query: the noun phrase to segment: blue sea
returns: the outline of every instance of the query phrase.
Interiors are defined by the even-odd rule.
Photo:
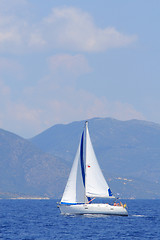
[[[122,202],[127,203],[129,216],[127,217],[116,216],[90,215],[69,216],[61,215],[56,204],[56,200],[0,200],[0,239],[8,240],[12,239],[17,240],[58,240],[62,239],[69,240],[76,239],[102,240],[106,239],[110,240],[121,239],[129,240],[136,239],[155,239],[160,240],[160,200],[126,200]]]

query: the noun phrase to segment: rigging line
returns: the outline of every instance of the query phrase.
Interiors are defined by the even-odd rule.
[[[86,203],[87,204],[91,203],[94,199],[95,201],[95,198],[92,198],[91,200]]]

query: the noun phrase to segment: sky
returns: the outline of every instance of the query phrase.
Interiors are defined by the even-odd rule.
[[[160,19],[160,0],[136,0],[132,1],[126,0],[75,0],[0,0],[0,128],[13,132],[25,138],[30,138],[56,124],[65,123],[97,117],[109,117],[123,120],[138,119],[160,123],[160,29],[159,25]]]

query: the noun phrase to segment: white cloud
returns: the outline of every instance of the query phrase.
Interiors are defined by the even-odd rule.
[[[18,60],[18,56],[16,62],[13,57],[9,60],[6,58],[0,58],[0,127],[24,136],[30,137],[57,123],[66,123],[71,121],[85,119],[93,117],[114,117],[124,120],[134,118],[142,119],[144,117],[130,105],[123,103],[110,102],[104,97],[99,97],[85,90],[79,89],[76,84],[82,75],[90,73],[92,70],[87,60],[80,52],[95,52],[104,51],[109,48],[125,46],[132,43],[136,40],[136,36],[128,36],[117,31],[114,27],[102,29],[96,26],[91,16],[83,11],[76,8],[55,8],[50,15],[36,23],[30,22],[23,11],[16,11],[21,9],[28,8],[27,1],[23,0],[6,0],[0,0],[0,51],[4,53],[13,53],[16,55],[20,53],[25,53],[46,50],[59,50],[63,53],[63,50],[77,51],[79,54],[58,54],[48,58],[48,75],[42,76],[40,80],[35,79],[35,70],[30,65],[30,71],[34,70],[31,77],[33,77],[32,84],[28,76],[23,80],[24,70]],[[20,86],[16,83],[21,79],[22,81]],[[35,64],[38,70],[38,63]],[[29,60],[25,59],[26,63]],[[22,54],[22,60],[24,59]]]
[[[28,43],[29,48],[30,47],[34,46],[35,48],[35,46],[40,47],[42,47],[46,45],[47,44],[45,40],[44,40],[41,35],[37,30],[36,32],[36,28],[33,33],[30,34],[29,42]]]
[[[5,15],[1,13],[0,20],[0,51],[6,52],[4,51],[15,53],[19,52],[38,51],[46,49],[59,49],[75,51],[92,52],[106,51],[109,47],[110,48],[125,46],[133,42],[138,38],[134,35],[130,36],[122,33],[117,30],[113,27],[107,27],[103,29],[96,26],[91,16],[87,13],[83,11],[76,8],[68,7],[64,7],[62,8],[54,8],[49,16],[42,20],[37,23],[30,22],[25,16],[21,15],[17,15],[13,12],[12,14]]]
[[[86,119],[94,117],[111,117],[122,120],[137,119],[144,119],[143,115],[135,110],[131,105],[125,103],[117,102],[110,102],[104,97],[100,98],[86,91],[82,90],[78,90],[71,88],[65,88],[65,97],[59,89],[58,93],[60,97],[59,100],[56,96],[54,99],[54,91],[53,94],[53,98],[44,99],[43,105],[44,104],[42,112],[40,118],[44,125],[43,130],[57,123],[68,123],[73,121],[78,120]]]
[[[28,15],[29,5],[27,0],[0,0],[0,51],[6,53],[4,52],[11,53],[18,53],[23,51],[26,47],[26,42],[28,42],[28,40],[30,33],[30,24],[27,18]]]
[[[143,115],[135,110],[134,107],[128,104],[120,102],[109,102],[106,97],[98,97],[90,92],[88,91],[76,88],[76,83],[77,77],[91,70],[86,59],[80,55],[68,56],[70,55],[57,55],[50,57],[48,62],[50,71],[49,71],[47,76],[32,85],[29,84],[22,89],[14,99],[14,95],[13,88],[9,87],[1,78],[0,81],[0,127],[16,133],[25,137],[32,137],[56,123],[67,123],[72,121],[86,119],[94,117],[113,117],[122,120],[126,120],[134,118],[140,119],[144,119]],[[2,71],[6,66],[8,70],[13,67],[10,61],[8,64],[5,59],[0,59],[0,68]],[[72,70],[74,66],[74,72]],[[58,74],[61,72],[62,70],[62,74]]]
[[[40,131],[42,130],[43,124],[41,126],[40,116],[41,118],[41,110],[37,108],[32,108],[32,106],[29,106],[25,103],[20,102],[17,100],[13,101],[12,96],[12,92],[11,88],[7,85],[0,79],[0,128],[6,129],[6,130],[19,134],[20,136],[23,131],[24,135],[28,137],[31,136],[35,128],[35,132]]]
[[[45,93],[46,88],[45,83],[40,88],[37,86],[29,92],[23,92],[23,96],[24,100],[22,104],[16,100],[16,101],[11,100],[11,92],[8,87],[1,84],[0,89],[1,100],[0,105],[1,112],[4,112],[0,116],[0,127],[8,130],[18,134],[25,137],[31,137],[37,134],[51,126],[58,123],[66,123],[78,120],[86,119],[94,117],[111,117],[116,118],[122,120],[126,120],[135,118],[138,119],[144,119],[143,115],[135,110],[131,105],[124,103],[118,102],[110,102],[104,97],[99,98],[93,94],[84,90],[78,90],[74,88],[70,87],[59,88],[54,91],[49,91],[49,88]]]
[[[130,105],[125,103],[117,102],[111,102],[106,99],[106,97],[98,97],[91,93],[87,91],[83,90],[77,90],[72,88],[68,89],[66,89],[67,92],[65,97],[61,100],[61,99],[57,100],[57,99],[51,101],[49,105],[49,107],[53,110],[51,111],[56,117],[57,124],[59,122],[65,123],[63,122],[70,122],[74,120],[80,120],[95,117],[111,117],[116,118],[120,120],[139,119],[144,119],[144,117],[141,113],[136,111],[133,106]]]
[[[0,23],[1,21],[0,28],[0,51],[3,52],[16,53],[20,51],[22,51],[23,46],[25,43],[24,41],[25,39],[23,35],[24,29],[23,30],[23,25],[25,25],[25,23],[21,21],[17,18],[13,16],[0,16]]]
[[[114,27],[110,27],[103,29],[99,28],[95,25],[93,20],[91,16],[87,13],[86,13],[81,10],[74,8],[54,8],[50,16],[44,20],[46,31],[48,35],[50,29],[50,38],[49,38],[56,47],[66,48],[70,50],[82,51],[91,52],[105,51],[109,48],[125,46],[133,42],[138,38],[134,35],[128,36],[117,31]]]
[[[27,6],[28,5],[28,1],[26,0],[0,0],[0,13],[4,14],[5,13],[11,13],[9,14],[17,12],[17,9],[18,11],[21,7],[21,9]]]
[[[67,74],[68,73],[75,76],[90,72],[91,70],[88,63],[86,59],[83,55],[79,54],[73,55],[66,54],[63,54],[59,55],[55,55],[49,58],[49,64],[51,71],[55,73],[56,72],[63,72],[63,74]]]

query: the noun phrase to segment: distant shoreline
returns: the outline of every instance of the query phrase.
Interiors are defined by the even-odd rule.
[[[0,200],[50,200],[50,198],[46,197],[14,197],[10,198],[0,198]]]
[[[42,197],[13,197],[9,198],[0,198],[0,200],[58,200],[60,199],[56,198]],[[149,198],[151,199],[145,198],[120,198],[117,200],[160,200],[160,198]]]

